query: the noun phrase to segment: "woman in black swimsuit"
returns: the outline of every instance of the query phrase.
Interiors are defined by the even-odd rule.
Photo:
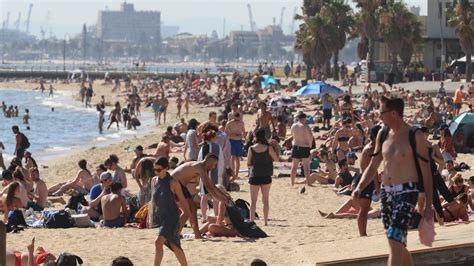
[[[336,155],[337,159],[337,161],[339,161],[346,158],[346,154],[350,151],[349,142],[349,140],[352,136],[352,121],[350,118],[346,118],[343,122],[343,127],[336,132],[334,138],[332,146],[333,151]]]
[[[258,193],[261,188],[262,194],[264,218],[265,225],[267,225],[269,209],[269,193],[272,180],[271,178],[273,174],[273,161],[278,161],[279,157],[277,152],[273,148],[267,141],[264,129],[259,129],[256,133],[256,144],[250,147],[248,151],[247,164],[250,168],[249,173],[249,179],[251,199],[250,210],[250,219],[254,221],[255,217],[256,204],[258,197]]]
[[[353,108],[351,100],[351,96],[347,95],[343,97],[343,102],[340,109],[341,113],[341,116],[343,121],[348,118],[353,119]]]

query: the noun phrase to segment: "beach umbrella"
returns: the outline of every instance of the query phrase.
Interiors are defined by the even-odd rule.
[[[261,88],[265,88],[269,85],[271,84],[276,85],[278,85],[278,83],[274,78],[273,76],[269,75],[263,75],[262,77],[261,84]]]
[[[464,112],[455,117],[449,125],[449,128],[452,135],[454,135],[454,134],[459,127],[460,125],[469,124],[474,124],[474,112],[471,112],[468,111]]]
[[[319,82],[312,83],[304,86],[294,93],[293,96],[308,96],[319,95],[327,93],[331,95],[336,97],[344,93],[344,91],[335,86],[328,84],[324,82],[318,81]]]

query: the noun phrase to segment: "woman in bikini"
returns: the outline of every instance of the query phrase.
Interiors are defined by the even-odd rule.
[[[6,194],[6,196],[3,213],[4,211],[4,221],[7,222],[8,220],[8,216],[9,212],[18,208],[22,208],[25,206],[23,206],[20,198],[21,196],[21,190],[22,188],[20,183],[16,181],[14,181],[9,185]]]
[[[350,151],[349,142],[350,138],[353,136],[352,127],[352,120],[346,116],[346,117],[343,121],[343,127],[336,132],[332,144],[332,149],[335,155],[336,155],[337,161],[339,161],[346,158],[346,154]]]
[[[87,168],[87,161],[83,159],[78,162],[78,165],[80,169],[77,174],[75,179],[69,180],[65,182],[59,183],[48,189],[48,194],[55,196],[61,196],[65,192],[71,189],[78,191],[82,193],[89,193],[90,190],[96,183],[93,178],[91,172]]]

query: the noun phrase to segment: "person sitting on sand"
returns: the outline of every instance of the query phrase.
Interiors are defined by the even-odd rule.
[[[322,217],[326,219],[353,219],[358,217],[358,213],[360,212],[360,207],[352,198],[347,200],[343,203],[339,209],[334,212],[332,212],[326,213],[319,210],[318,211],[321,216]],[[368,213],[367,216],[369,219],[375,219],[380,218],[381,214],[381,212],[380,208],[376,208],[374,209],[370,208]]]
[[[20,197],[22,196],[22,188],[20,183],[16,181],[10,183],[7,189],[6,194],[3,211],[4,213],[4,221],[8,222],[8,218],[9,212],[19,208],[23,208],[24,206]]]
[[[208,233],[212,236],[217,237],[225,236],[223,237],[234,237],[239,235],[238,231],[233,228],[230,219],[228,219],[226,212],[226,205],[219,201],[218,208],[218,216],[208,216],[207,222],[203,224],[199,230],[202,235]],[[227,192],[223,185],[218,184],[216,187],[229,197],[232,200],[231,196]]]
[[[337,178],[336,176],[335,183],[335,188],[344,187],[351,185],[353,180],[353,176],[351,175],[349,171],[349,167],[346,159],[345,159],[338,161],[339,171]]]
[[[126,222],[126,218],[128,215],[128,209],[126,205],[125,197],[120,194],[122,187],[121,183],[113,183],[110,188],[111,188],[111,193],[101,197],[101,204],[103,212],[102,216],[104,217],[102,222],[104,226],[113,228],[116,227],[123,227]]]
[[[87,162],[84,158],[77,163],[80,169],[77,173],[75,179],[70,180],[56,184],[50,188],[49,187],[48,194],[55,196],[60,196],[64,193],[71,189],[72,189],[85,194],[89,193],[92,187],[97,184],[93,180],[92,174],[87,168]]]
[[[118,156],[114,154],[112,154],[105,160],[104,165],[109,171],[113,171],[113,183],[121,183],[124,189],[127,188],[127,181],[125,172],[119,165],[118,167],[119,160]]]
[[[466,207],[467,201],[463,201],[468,199],[464,199],[460,198],[450,202],[446,202],[443,206],[443,210],[444,222],[454,222],[460,219],[461,220],[467,222],[469,221],[469,217],[468,212]]]
[[[31,152],[27,151],[26,151],[24,156],[25,162],[25,168],[28,172],[33,168],[35,167],[38,168],[38,165],[35,160],[32,156]]]
[[[103,172],[100,177],[100,183],[92,187],[92,188],[89,194],[89,206],[86,206],[81,209],[81,213],[86,214],[93,220],[98,220],[102,215],[101,198],[106,195],[110,193],[110,188],[112,184],[112,175],[108,172]]]
[[[155,152],[153,156],[156,158],[163,157],[167,158],[168,160],[170,157],[170,153],[172,148],[177,147],[181,147],[183,146],[172,141],[170,137],[167,135],[163,135],[162,138],[161,142],[159,143]]]
[[[472,212],[473,210],[474,212],[474,176],[471,176],[468,181],[469,186],[468,199],[468,204]]]
[[[155,157],[145,157],[140,159],[134,170],[134,177],[138,185],[139,189],[138,197],[140,201],[140,206],[142,206],[151,200],[152,193],[151,188],[151,181],[154,175],[153,168],[153,162],[155,159]]]
[[[27,193],[33,191],[33,182],[30,182],[29,175],[29,174],[27,175],[28,179],[24,177],[22,170],[21,172],[21,168],[17,166],[13,174],[14,181],[19,182],[23,188],[24,188]]]
[[[457,174],[453,179],[453,184],[448,188],[451,193],[453,198],[458,198],[456,197],[462,198],[463,202],[467,203],[469,188],[468,186],[464,184],[464,180],[461,174]]]
[[[35,211],[41,211],[45,208],[47,204],[48,190],[46,184],[40,177],[39,171],[38,168],[32,168],[30,171],[30,175],[35,184],[33,192],[28,194],[33,198],[28,202],[27,209],[31,208]]]
[[[325,169],[321,170],[322,169],[319,169],[315,172],[311,174],[310,175],[308,179],[308,185],[312,184],[316,181],[321,184],[334,184],[337,176],[336,165],[329,157],[328,153],[326,150],[322,150],[321,152],[320,150],[320,155],[321,162],[325,163]]]

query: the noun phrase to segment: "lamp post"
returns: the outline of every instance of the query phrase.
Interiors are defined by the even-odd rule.
[[[66,72],[66,42],[67,42],[66,38],[67,36],[69,40],[69,36],[70,37],[68,33],[67,32],[64,36],[63,43],[63,71]]]

